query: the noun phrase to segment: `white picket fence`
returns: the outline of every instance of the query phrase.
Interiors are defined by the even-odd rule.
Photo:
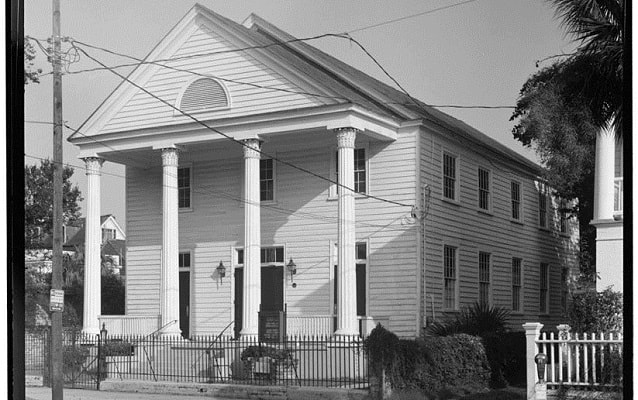
[[[541,352],[547,356],[547,363],[543,376],[543,380],[548,390],[564,387],[570,388],[587,387],[593,390],[622,390],[623,372],[622,366],[623,346],[623,336],[619,333],[571,333],[569,325],[561,325],[557,327],[558,333],[548,332],[539,333],[544,325],[537,323],[523,324],[526,330],[527,338],[527,375],[528,399],[530,393],[539,381],[534,357]]]

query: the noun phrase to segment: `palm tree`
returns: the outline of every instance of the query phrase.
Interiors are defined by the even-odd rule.
[[[612,127],[617,137],[622,137],[623,75],[623,51],[625,28],[625,0],[549,0],[556,10],[556,15],[560,20],[567,33],[580,43],[575,53],[564,62],[568,64],[579,65],[582,76],[578,86],[574,87],[575,93],[579,93],[588,102],[593,120],[600,128]]]

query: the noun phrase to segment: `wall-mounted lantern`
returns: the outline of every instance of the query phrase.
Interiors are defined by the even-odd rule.
[[[293,261],[291,257],[290,260],[288,264],[286,264],[286,267],[288,272],[290,276],[291,282],[293,279],[293,277],[296,273],[296,265]]]
[[[219,265],[216,267],[215,272],[215,273],[211,275],[211,278],[216,279],[214,278],[219,277],[221,282],[223,279],[224,276],[225,278],[226,271],[226,267],[224,266],[222,261],[220,261]]]

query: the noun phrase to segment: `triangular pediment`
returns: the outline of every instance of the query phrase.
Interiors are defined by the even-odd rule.
[[[291,110],[337,103],[336,94],[314,82],[312,78],[291,67],[262,47],[264,43],[246,27],[226,19],[197,4],[182,19],[158,44],[138,67],[127,78],[136,85],[123,81],[87,120],[79,130],[86,136],[120,132],[127,132],[192,123],[192,119],[174,108],[180,108],[182,97],[188,87],[198,80],[206,79],[213,80],[218,87],[214,95],[220,97],[227,95],[227,105],[207,107],[188,112],[200,121],[211,121],[277,111]],[[192,90],[186,93],[193,103],[210,94],[206,92],[191,94]]]

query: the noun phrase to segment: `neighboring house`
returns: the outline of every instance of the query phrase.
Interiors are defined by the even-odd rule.
[[[577,223],[566,218],[539,179],[539,166],[475,129],[368,76],[303,42],[289,42],[293,37],[253,14],[241,25],[196,4],[152,51],[145,60],[174,60],[140,65],[128,78],[145,90],[125,82],[120,84],[69,140],[78,147],[87,167],[87,229],[95,233],[99,228],[100,171],[104,160],[125,165],[127,236],[126,318],[157,318],[166,335],[217,334],[234,321],[236,332],[246,337],[258,334],[258,310],[288,310],[288,333],[326,333],[349,336],[367,332],[378,322],[402,336],[417,336],[430,321],[453,317],[461,307],[479,301],[512,310],[511,325],[517,328],[530,319],[552,325],[563,322],[569,267],[576,264]],[[95,284],[100,238],[95,234],[86,249],[88,281]],[[99,297],[84,300],[95,307],[85,312],[85,332],[98,333]],[[210,130],[174,108],[203,121]],[[144,91],[160,96],[164,103]]]
[[[601,291],[611,286],[614,291],[623,291],[623,161],[623,140],[617,140],[609,130],[602,130],[596,140],[596,158],[594,196],[594,218],[590,223],[596,227],[596,271],[599,277],[596,283],[597,290]]]

